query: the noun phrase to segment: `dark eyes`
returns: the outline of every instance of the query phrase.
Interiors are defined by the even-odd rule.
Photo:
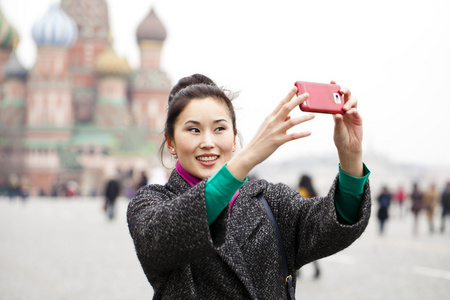
[[[200,130],[198,128],[192,127],[194,128],[189,128],[188,131],[191,132],[196,133],[200,133]],[[227,129],[224,127],[218,127],[213,131],[223,131]]]

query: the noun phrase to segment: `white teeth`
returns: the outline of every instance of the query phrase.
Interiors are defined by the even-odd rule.
[[[217,159],[219,157],[217,156],[210,156],[206,157],[202,156],[203,157],[197,157],[197,160],[204,161],[212,161]]]

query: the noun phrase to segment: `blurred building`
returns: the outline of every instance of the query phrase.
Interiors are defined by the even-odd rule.
[[[31,70],[26,70],[21,64],[15,52],[18,40],[17,32],[0,12],[0,120],[0,176],[4,178],[13,173],[28,178],[31,194],[45,193],[49,195],[55,186],[71,181],[77,182],[85,194],[95,191],[101,192],[105,178],[120,172],[124,174],[139,174],[143,170],[149,170],[157,163],[154,154],[160,146],[167,100],[171,84],[165,73],[160,67],[160,56],[166,36],[166,30],[152,8],[136,30],[137,43],[140,50],[140,67],[133,71],[126,60],[118,56],[115,52],[109,25],[108,8],[105,0],[61,0],[60,4],[52,5],[44,16],[34,24],[31,33],[37,47],[36,61]]]

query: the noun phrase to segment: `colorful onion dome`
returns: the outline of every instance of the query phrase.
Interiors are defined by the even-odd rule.
[[[75,22],[62,10],[58,4],[53,4],[41,20],[35,23],[32,29],[32,35],[35,41],[38,46],[56,46],[69,47],[74,43],[77,37],[77,28]]]
[[[13,45],[15,39],[19,37],[16,31],[9,23],[4,17],[2,12],[0,10],[0,49],[12,49]]]
[[[145,40],[152,40],[161,41],[161,42],[165,40],[167,35],[164,25],[162,23],[156,15],[153,7],[150,12],[139,25],[136,32],[136,36],[138,41]]]
[[[97,57],[95,66],[97,73],[103,76],[112,75],[121,76],[125,76],[130,73],[131,69],[126,59],[119,57],[111,47]]]
[[[2,69],[3,75],[7,78],[16,78],[24,80],[28,76],[28,72],[19,61],[16,54],[16,50],[12,52],[8,60],[4,65]]]

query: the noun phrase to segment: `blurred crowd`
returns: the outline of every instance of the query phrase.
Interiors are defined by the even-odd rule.
[[[118,196],[122,196],[131,199],[139,188],[150,183],[165,183],[168,175],[167,170],[158,168],[149,172],[151,176],[149,178],[146,171],[140,171],[137,175],[131,170],[125,172],[121,171],[117,171],[115,175],[104,178],[103,188],[89,190],[89,192],[83,194],[79,183],[73,180],[65,180],[60,179],[52,184],[52,189],[48,191],[41,190],[37,196],[48,197],[70,198],[78,196],[89,197],[101,197],[105,196],[108,185],[113,181],[118,184]],[[0,178],[0,196],[7,196],[10,200],[21,199],[25,202],[30,195],[30,184],[27,177],[12,173],[6,178]]]
[[[55,182],[52,186],[50,194],[41,191],[38,195],[42,197],[65,198],[73,198],[79,196],[88,196],[94,198],[100,197],[105,214],[110,221],[116,218],[116,200],[122,196],[129,200],[133,197],[138,189],[146,185],[153,183],[158,183],[162,184],[166,182],[168,174],[166,169],[158,168],[151,171],[149,179],[147,172],[142,171],[138,174],[134,174],[132,170],[125,172],[117,171],[115,175],[105,178],[103,187],[100,191],[94,190],[90,191],[88,195],[81,195],[80,186],[77,182],[72,180]],[[29,187],[29,183],[26,176],[20,176],[16,174],[10,174],[6,180],[0,182],[0,196],[6,196],[10,201],[21,200],[25,203],[30,196]]]
[[[418,234],[419,230],[419,217],[423,215],[426,217],[429,234],[435,233],[439,228],[439,232],[445,232],[447,220],[450,216],[450,181],[448,181],[440,190],[436,184],[432,183],[423,188],[418,182],[413,182],[410,189],[400,186],[395,189],[386,185],[384,185],[378,195],[373,199],[377,206],[377,217],[379,224],[379,233],[383,234],[385,230],[385,225],[393,213],[402,218],[408,213],[411,213],[413,217],[413,234]],[[439,224],[435,224],[437,219],[439,220]]]

